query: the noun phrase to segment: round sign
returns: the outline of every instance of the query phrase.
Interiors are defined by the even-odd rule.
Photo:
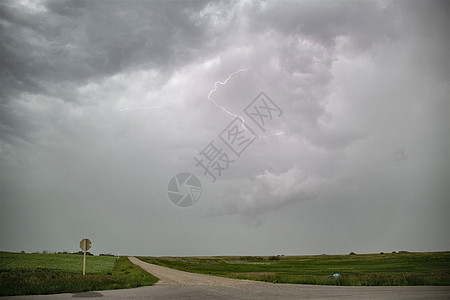
[[[190,173],[180,173],[173,177],[169,182],[167,190],[169,199],[177,206],[182,207],[188,207],[193,205],[200,199],[202,191],[201,181],[194,175]]]
[[[91,247],[91,241],[88,239],[84,239],[80,241],[80,248],[84,251],[86,251],[90,249]]]

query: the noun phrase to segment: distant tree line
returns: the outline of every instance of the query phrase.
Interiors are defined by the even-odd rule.
[[[84,253],[84,252],[80,250],[81,251],[73,252],[63,251],[57,252],[53,252],[46,250],[40,251],[42,252],[37,251],[31,252],[34,254],[66,254],[83,255]],[[104,254],[106,253],[102,253],[98,255],[101,256],[116,256],[110,253]],[[90,256],[94,256],[94,254],[93,254],[88,251],[87,250],[86,255]],[[26,253],[25,251],[21,251],[21,253]]]

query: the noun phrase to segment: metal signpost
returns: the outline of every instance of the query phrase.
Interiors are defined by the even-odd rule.
[[[84,239],[80,241],[80,248],[84,251],[83,264],[83,276],[85,275],[85,271],[86,255],[86,251],[90,249],[91,247],[91,241],[88,239]]]

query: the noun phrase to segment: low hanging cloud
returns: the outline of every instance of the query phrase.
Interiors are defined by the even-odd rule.
[[[238,189],[239,193],[227,196],[232,196],[222,200],[222,209],[215,214],[227,213],[228,214],[240,214],[244,220],[255,217],[266,212],[279,209],[294,202],[312,200],[316,198],[319,191],[325,189],[330,180],[309,176],[295,166],[285,172],[277,174],[266,170],[263,174],[257,176],[252,180],[245,183],[240,182],[238,186],[234,186],[232,189],[228,187],[227,192]]]

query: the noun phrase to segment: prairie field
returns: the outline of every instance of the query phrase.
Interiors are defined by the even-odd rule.
[[[284,256],[230,256],[208,257],[139,257],[144,261],[184,271],[234,278],[281,283],[360,286],[436,285],[450,285],[450,252],[414,253],[406,253],[369,254],[347,255]],[[329,276],[336,273],[341,274],[339,278],[329,278]]]

